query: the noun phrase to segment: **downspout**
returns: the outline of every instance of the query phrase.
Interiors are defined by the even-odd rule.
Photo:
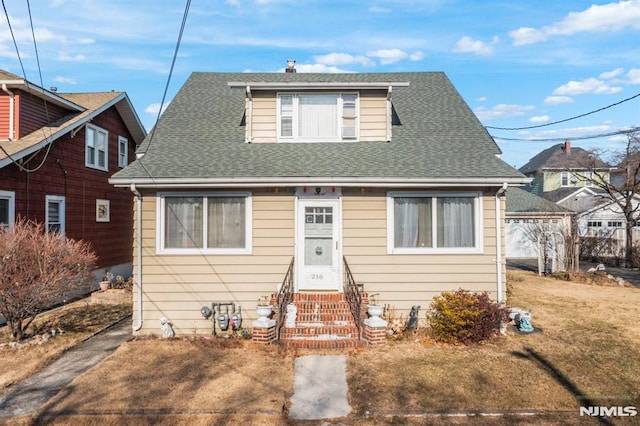
[[[8,137],[9,141],[14,140],[15,133],[14,126],[14,110],[15,106],[14,102],[15,94],[8,89],[6,84],[4,82],[2,85],[2,90],[9,95],[9,133]]]
[[[130,187],[131,192],[136,196],[136,233],[135,237],[136,249],[136,278],[138,302],[137,304],[138,318],[138,322],[133,327],[133,331],[138,331],[142,328],[143,320],[142,316],[143,314],[142,295],[143,297],[142,288],[142,228],[141,224],[142,218],[142,196],[136,188],[135,184],[132,183]]]
[[[496,255],[497,291],[497,302],[500,304],[504,302],[502,294],[503,294],[502,269],[502,251],[501,218],[500,211],[501,213],[501,206],[500,197],[507,189],[508,184],[505,182],[495,195],[495,207],[496,229]]]
[[[252,143],[252,125],[253,103],[253,99],[250,86],[248,84],[246,87],[247,103],[248,103],[247,107],[246,128],[246,135],[245,139],[247,143]]]

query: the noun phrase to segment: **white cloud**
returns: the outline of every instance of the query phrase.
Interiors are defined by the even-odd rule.
[[[544,115],[540,116],[534,116],[529,119],[530,122],[533,123],[544,123],[549,121],[550,119],[551,118],[547,115]]]
[[[571,12],[562,20],[539,29],[527,27],[522,27],[509,33],[515,46],[541,42],[558,35],[571,35],[583,32],[608,32],[620,30],[628,27],[640,29],[640,2],[636,0],[629,0],[601,5],[593,5],[582,12]]]
[[[599,78],[607,80],[607,79],[611,79],[620,75],[624,72],[624,68],[617,68],[613,70],[608,72],[604,72],[599,75]]]
[[[414,61],[419,61],[423,59],[424,59],[424,53],[420,51],[415,51],[417,52],[412,53],[409,57],[410,60],[416,62]]]
[[[379,6],[373,6],[369,8],[369,11],[373,13],[391,13],[392,11],[392,10],[388,8],[384,8]]]
[[[477,107],[474,111],[477,117],[481,120],[489,120],[498,119],[521,116],[525,115],[529,111],[534,110],[535,106],[530,106],[506,104],[499,104],[489,109],[484,107]]]
[[[60,52],[58,55],[58,60],[66,62],[82,62],[86,60],[86,58],[84,55],[80,54],[74,55],[76,56],[71,56],[64,52]]]
[[[160,103],[152,103],[145,108],[144,112],[148,114],[152,114],[157,115],[160,109]],[[162,107],[162,111],[163,113],[166,109],[170,102],[166,102]]]
[[[573,98],[572,98],[568,96],[548,96],[544,101],[544,105],[548,105],[569,104],[574,102]]]
[[[296,64],[296,69],[298,73],[349,73],[353,71],[344,70],[334,66],[328,66],[324,64]],[[284,72],[284,67],[279,71]]]
[[[453,48],[453,53],[471,53],[476,55],[485,56],[492,56],[494,53],[494,47],[481,41],[472,39],[473,38],[466,36],[461,37]],[[497,38],[494,38],[493,43],[497,42]]]
[[[610,86],[601,80],[594,78],[589,78],[581,81],[571,81],[555,89],[553,93],[555,95],[570,95],[593,94],[614,94],[623,91],[622,87]]]
[[[627,74],[627,76],[629,80],[629,84],[640,84],[640,69],[635,68],[637,69],[630,69]]]
[[[335,65],[356,64],[360,64],[366,66],[374,66],[375,62],[369,58],[361,55],[356,56],[344,53],[329,53],[331,54],[314,56],[315,61],[321,64],[335,66]]]
[[[487,101],[487,97],[483,97],[485,96],[481,97],[480,97],[475,100],[478,102],[485,102]]]
[[[74,79],[66,77],[59,76],[54,78],[54,80],[58,83],[73,85],[76,85],[77,83],[78,82]]]
[[[367,56],[378,58],[381,64],[385,65],[394,63],[407,58],[409,54],[399,49],[381,49],[379,50],[367,52]]]

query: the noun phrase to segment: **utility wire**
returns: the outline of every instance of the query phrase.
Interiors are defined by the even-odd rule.
[[[28,83],[24,66],[13,30],[10,21],[4,0],[2,0],[3,9],[12,38],[16,52],[21,68],[23,77],[26,83],[27,92],[32,96],[31,90]],[[40,164],[36,167],[32,169],[28,169],[21,164],[8,153],[4,147],[0,145],[0,149],[22,172],[31,173],[38,171],[44,165],[53,145],[53,140],[48,145],[44,156]],[[27,4],[29,15],[30,24],[34,45],[40,81],[40,85],[43,90],[43,82],[37,46],[29,1],[27,0]],[[46,99],[44,99],[44,105],[46,121],[48,124],[50,121]],[[50,136],[46,136],[46,133],[44,126],[42,129],[45,137],[45,142]]]
[[[548,123],[530,126],[522,127],[513,127],[511,128],[503,127],[485,126],[486,129],[490,129],[511,131],[522,130],[526,130],[544,127],[566,122],[587,116],[610,108],[616,106],[634,99],[640,97],[640,92],[638,94],[601,108],[582,114],[568,118]]]
[[[185,27],[189,11],[191,0],[187,0],[183,17],[171,64],[171,65],[165,86],[157,117],[149,138],[145,152],[150,149],[161,114],[166,97],[176,61]],[[144,165],[144,156],[137,160],[137,161],[148,176],[154,181],[153,177]]]
[[[495,139],[506,141],[538,142],[561,142],[567,140],[584,140],[593,139],[624,134],[628,135],[635,132],[640,131],[640,127],[634,127],[627,129],[593,135],[570,137],[546,138],[532,138],[528,139],[522,138],[510,138],[490,135]]]

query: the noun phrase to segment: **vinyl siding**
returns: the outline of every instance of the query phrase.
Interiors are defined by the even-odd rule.
[[[251,255],[156,255],[156,196],[145,195],[143,205],[143,326],[140,333],[160,333],[159,317],[167,317],[178,334],[211,334],[211,321],[201,317],[200,308],[215,302],[233,302],[242,307],[244,327],[250,327],[255,316],[254,307],[259,296],[271,294],[282,281],[294,253],[295,235],[295,198],[291,193],[279,194],[262,192],[252,194],[253,247]],[[342,200],[343,251],[356,281],[364,284],[365,290],[371,293],[380,293],[379,299],[400,311],[406,311],[415,304],[427,307],[432,297],[443,291],[453,291],[462,287],[473,291],[487,291],[495,300],[496,294],[495,200],[491,192],[484,195],[482,204],[483,242],[483,253],[456,255],[447,254],[413,255],[387,254],[387,232],[386,191],[363,192],[347,191]],[[134,307],[134,324],[138,322],[136,305]],[[504,213],[504,200],[500,206]],[[503,282],[505,273],[503,266],[502,270]],[[137,295],[134,291],[134,304]]]
[[[160,333],[159,317],[167,317],[173,324],[177,334],[211,334],[211,320],[204,319],[199,312],[202,306],[211,306],[212,302],[233,302],[242,307],[245,327],[249,327],[255,316],[254,307],[259,297],[274,292],[283,279],[294,252],[294,196],[285,194],[280,195],[253,193],[253,204],[253,247],[251,255],[156,255],[156,203],[158,199],[154,196],[145,196],[143,203],[143,309],[143,324],[142,333]],[[137,296],[134,291],[134,323],[138,322],[136,306]]]

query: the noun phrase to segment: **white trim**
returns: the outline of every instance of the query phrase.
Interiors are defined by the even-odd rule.
[[[252,194],[249,192],[161,192],[157,194],[156,203],[156,254],[163,255],[168,254],[191,255],[197,254],[243,255],[252,254]],[[164,200],[168,197],[200,197],[204,198],[213,197],[245,197],[245,247],[239,248],[189,248],[185,249],[175,248],[165,248],[165,223],[164,218],[165,204]],[[206,241],[206,226],[203,226],[203,245]],[[206,209],[207,203],[202,203],[205,210],[203,214],[203,221],[206,217]]]
[[[59,214],[60,216],[59,221],[60,225],[60,229],[59,233],[63,235],[65,234],[65,216],[66,204],[64,196],[46,195],[45,200],[45,229],[48,234],[49,230],[50,223],[49,218],[49,203],[55,203],[59,204]]]
[[[108,171],[109,157],[109,133],[106,129],[87,123],[85,127],[85,143],[84,145],[85,167],[103,171]],[[102,134],[104,135],[105,141],[104,150],[99,150],[97,144],[97,139],[93,140],[96,145],[92,148],[94,149],[93,162],[89,161],[87,153],[88,147],[88,136],[90,131],[95,132],[95,136]],[[99,151],[104,151],[104,166],[99,166],[98,161]]]
[[[118,136],[118,167],[123,168],[127,166],[128,164],[128,140],[126,137],[122,136]],[[124,143],[124,156],[121,154],[123,154],[121,150],[121,143]],[[124,157],[123,161],[122,157]]]
[[[342,292],[342,255],[343,251],[342,218],[342,198],[339,190],[334,192],[328,191],[318,196],[311,192],[305,193],[298,191],[295,204],[295,240],[296,270],[294,276],[295,291],[306,290],[322,290]],[[304,263],[305,237],[305,207],[333,207],[332,224],[332,267],[305,267]],[[316,285],[303,283],[303,278],[309,269],[312,275],[317,274],[330,273],[330,276],[321,278],[324,282]]]
[[[484,252],[483,227],[483,194],[480,192],[439,192],[429,191],[413,192],[397,191],[397,192],[387,192],[387,254],[481,254]],[[474,215],[474,232],[475,247],[463,247],[457,248],[451,247],[439,248],[434,246],[430,247],[421,247],[411,248],[407,247],[395,248],[395,215],[394,200],[397,197],[422,197],[426,198],[437,197],[465,197],[474,199],[473,207]],[[431,222],[436,223],[438,217],[435,213],[436,203],[432,203],[432,208],[434,212]],[[433,237],[433,242],[438,239],[434,228]]]
[[[246,82],[227,82],[228,87],[237,88],[244,88],[249,87],[253,90],[305,90],[316,89],[320,90],[325,89],[345,90],[364,89],[386,89],[389,87],[410,87],[410,82],[319,82]]]
[[[9,191],[0,190],[0,199],[4,199],[8,200],[8,221],[5,226],[11,227],[15,224],[15,192]]]
[[[240,188],[249,186],[254,187],[293,186],[331,186],[388,187],[462,187],[466,188],[473,187],[500,186],[505,182],[511,185],[527,184],[531,178],[405,178],[367,177],[363,178],[355,177],[313,177],[309,178],[301,177],[232,177],[210,178],[145,178],[110,178],[108,182],[118,187],[128,187],[133,184],[140,188]]]

